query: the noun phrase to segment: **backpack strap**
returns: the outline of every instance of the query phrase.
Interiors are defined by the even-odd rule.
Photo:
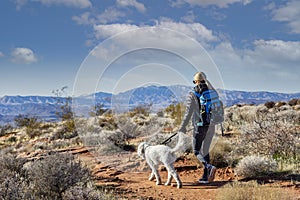
[[[203,122],[204,123],[201,111],[201,107],[200,100],[201,94],[195,91],[194,90],[194,95],[195,93],[196,97],[198,97],[198,101],[200,109],[199,108],[198,116],[200,120],[199,124],[198,122],[197,125],[198,126],[203,126]]]
[[[194,94],[199,98],[201,97],[200,93],[199,93],[195,91],[194,90]]]

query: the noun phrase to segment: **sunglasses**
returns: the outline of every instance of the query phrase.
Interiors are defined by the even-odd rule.
[[[196,84],[198,82],[194,80],[193,79],[193,83]]]

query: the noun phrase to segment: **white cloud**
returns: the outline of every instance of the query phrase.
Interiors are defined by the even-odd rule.
[[[108,25],[96,25],[94,26],[95,34],[96,38],[99,39],[104,39],[113,36],[113,35],[128,31],[130,30],[139,28],[139,27],[135,25],[125,24],[110,24]]]
[[[23,6],[29,2],[27,1],[35,2],[39,2],[46,5],[64,5],[70,7],[74,7],[82,9],[85,8],[92,7],[92,3],[88,0],[16,0],[15,2],[17,10],[20,10],[22,6]]]
[[[53,5],[58,5],[62,4],[66,6],[81,8],[85,8],[92,7],[92,3],[88,0],[35,0],[41,2],[43,4],[50,5],[55,4]]]
[[[193,23],[194,22],[196,18],[193,11],[188,11],[186,15],[181,18],[184,22],[191,23]]]
[[[158,21],[156,26],[160,28],[168,28],[172,30],[174,30],[187,35],[190,37],[197,39],[199,41],[206,42],[211,41],[215,41],[219,39],[213,34],[212,30],[207,29],[205,26],[199,23],[188,23],[174,22],[171,20],[166,19],[168,20],[163,19],[165,20]]]
[[[116,9],[116,8],[111,7],[106,9],[105,9],[103,13],[96,15],[92,14],[94,13],[86,12],[84,13],[79,16],[73,16],[72,19],[80,25],[87,25],[102,24],[106,24],[112,22],[118,21],[120,19],[125,16],[125,13],[122,12]]]
[[[27,2],[27,0],[15,0],[16,8],[18,10],[20,10]]]
[[[91,15],[90,12],[86,12],[84,13],[79,16],[73,16],[72,18],[77,24],[82,25],[89,25],[93,23],[93,19],[91,19]]]
[[[253,48],[249,49],[236,49],[228,42],[221,43],[209,52],[222,73],[223,78],[228,88],[243,90],[263,90],[287,92],[291,92],[299,91],[298,85],[300,74],[300,70],[299,66],[300,60],[300,42],[296,42],[277,40],[258,40],[253,42]]]
[[[287,23],[290,28],[292,33],[299,34],[300,32],[300,1],[292,0],[294,1],[288,1],[284,6],[277,8],[275,8],[275,6],[269,8],[272,10],[273,18],[274,21],[284,22],[288,22]]]
[[[31,49],[27,48],[22,48],[18,47],[20,48],[16,48],[12,51],[11,55],[12,59],[11,57],[12,62],[23,64],[30,64],[36,62],[37,62],[37,58],[33,51]]]
[[[300,63],[300,42],[285,41],[279,40],[271,40],[267,41],[263,40],[258,40],[253,43],[255,47],[254,51],[250,51],[258,58],[260,57],[261,58],[256,60],[263,60],[269,60],[268,61],[273,63],[273,64],[285,62],[289,62]]]
[[[212,6],[216,6],[220,8],[225,8],[229,6],[231,4],[237,3],[241,3],[244,5],[246,5],[252,2],[252,0],[200,0],[202,1],[196,0],[176,0],[178,1],[173,1],[171,2],[171,6],[176,6],[174,7],[180,6],[186,3],[191,5],[192,6],[199,6],[203,7]]]
[[[117,0],[117,5],[123,7],[130,7],[128,6],[135,7],[139,12],[143,12],[142,13],[146,11],[146,9],[144,5],[145,4],[140,3],[135,0]]]
[[[0,57],[4,57],[4,52],[3,54],[0,50]]]
[[[199,23],[188,23],[174,22],[171,20],[167,19],[163,19],[159,21],[156,21],[156,25],[152,26],[143,25],[141,26],[134,25],[128,24],[119,24],[99,25],[95,25],[94,27],[96,39],[104,39],[119,33],[130,30],[138,28],[166,28],[179,32],[188,36],[196,39],[199,41],[203,42],[216,41],[218,40],[217,36],[214,35],[212,31],[208,29],[203,25]]]
[[[100,23],[105,24],[107,23],[116,21],[120,19],[120,18],[125,16],[125,13],[122,12],[116,9],[111,7],[112,8],[107,8],[104,12],[96,16],[96,23]]]

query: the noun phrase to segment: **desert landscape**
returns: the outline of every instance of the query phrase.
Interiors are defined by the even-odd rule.
[[[188,143],[185,152],[181,152],[175,163],[175,168],[183,183],[182,189],[177,189],[174,179],[171,186],[155,185],[155,181],[149,181],[150,169],[144,160],[138,157],[136,150],[138,145],[142,141],[146,141],[154,145],[159,144],[174,133],[180,123],[184,108],[183,104],[171,105],[155,114],[151,113],[144,107],[139,107],[118,115],[100,106],[87,118],[70,116],[71,109],[67,109],[65,104],[59,113],[62,121],[56,122],[44,122],[33,116],[19,116],[15,118],[14,125],[7,124],[1,126],[0,145],[1,150],[0,199],[300,199],[300,193],[300,142],[299,138],[300,124],[300,99],[293,99],[287,102],[268,102],[258,105],[235,105],[225,108],[225,120],[223,124],[223,135],[218,124],[211,151],[212,162],[217,168],[215,180],[208,184],[201,184],[197,182],[201,175],[203,168],[194,156]],[[162,165],[159,171],[162,177],[163,183],[167,178],[167,171]],[[172,146],[176,145],[177,136],[167,145]],[[189,130],[186,135],[193,134]],[[161,130],[155,134],[155,130]]]

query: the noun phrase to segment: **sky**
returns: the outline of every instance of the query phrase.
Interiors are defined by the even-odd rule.
[[[117,93],[136,87],[154,84],[161,85],[183,84],[192,86],[192,76],[197,71],[204,71],[211,83],[222,89],[249,91],[262,91],[292,93],[299,92],[300,64],[300,0],[280,0],[276,1],[264,0],[137,0],[2,0],[0,4],[0,96],[11,95],[38,95],[49,96],[53,95],[52,91],[67,86],[69,95],[78,95],[98,91]]]

